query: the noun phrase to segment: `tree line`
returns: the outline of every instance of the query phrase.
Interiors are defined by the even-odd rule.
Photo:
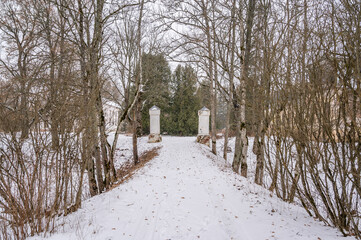
[[[149,134],[149,114],[148,110],[154,105],[160,107],[161,111],[161,131],[166,134],[183,136],[196,135],[198,130],[198,111],[201,107],[201,99],[205,98],[202,93],[197,87],[197,75],[194,69],[189,65],[184,66],[178,65],[172,74],[167,61],[163,55],[148,55],[143,56],[144,77],[147,81],[143,89],[143,93],[140,99],[144,99],[142,107],[143,108],[140,126],[141,130],[140,134]]]

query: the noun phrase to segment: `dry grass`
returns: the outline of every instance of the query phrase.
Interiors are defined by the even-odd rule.
[[[132,178],[135,172],[145,166],[146,162],[147,163],[159,155],[159,150],[162,148],[159,146],[160,147],[155,147],[142,153],[139,158],[139,163],[135,165],[131,158],[130,160],[129,160],[125,163],[118,169],[117,170],[117,174],[119,181],[111,186],[108,191],[109,191],[113,189],[128,180]]]

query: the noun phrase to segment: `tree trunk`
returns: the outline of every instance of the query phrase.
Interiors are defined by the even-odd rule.
[[[234,171],[238,172],[240,167],[242,176],[247,177],[247,173],[248,169],[247,160],[248,142],[246,126],[246,87],[248,76],[248,70],[250,62],[250,52],[252,44],[251,43],[251,37],[255,7],[255,0],[249,0],[249,6],[247,11],[246,34],[246,40],[245,38],[246,46],[245,51],[241,50],[245,54],[241,57],[244,59],[242,69],[242,73],[240,81],[240,86],[238,90],[239,106],[237,106],[238,110],[237,122],[236,145],[235,153],[233,162],[232,166]],[[241,30],[243,30],[243,23],[240,17]],[[243,46],[244,40],[242,36],[241,41],[241,46]],[[240,33],[243,35],[243,32]]]
[[[227,105],[226,123],[226,128],[225,130],[224,141],[223,158],[227,161],[228,146],[228,142],[230,127],[230,123],[231,107],[231,100],[228,100]]]
[[[69,212],[67,209],[66,213],[75,211],[80,207],[81,207],[82,186],[83,186],[84,173],[87,167],[87,159],[88,159],[85,149],[86,151],[86,147],[83,145],[87,144],[84,142],[85,138],[83,138],[83,142],[82,143],[83,147],[82,161],[80,165],[80,176],[78,188],[75,199],[75,203],[73,209],[69,209]],[[96,195],[96,189],[90,189],[90,193],[92,197],[93,196]],[[89,183],[89,188],[91,188],[91,186]],[[92,194],[93,192],[93,195]]]
[[[275,142],[276,146],[276,152],[275,156],[276,160],[275,166],[273,171],[272,180],[269,189],[269,191],[273,192],[273,191],[277,186],[278,175],[280,162],[280,158],[279,154],[280,148],[280,142],[278,138]],[[277,137],[276,135],[275,137]]]
[[[104,189],[104,183],[102,171],[102,163],[101,158],[100,149],[98,145],[99,144],[97,144],[94,149],[94,154],[96,166],[96,173],[98,188],[99,193],[102,193]]]
[[[133,112],[133,119],[132,123],[133,131],[132,139],[133,147],[133,157],[134,165],[137,165],[139,161],[138,153],[137,142],[137,125],[138,125],[136,109],[138,108],[135,108]]]
[[[263,125],[261,122],[258,127],[259,128],[257,131],[256,137],[254,139],[254,145],[257,145],[255,153],[257,158],[256,170],[255,175],[255,183],[259,185],[262,185],[263,183],[264,167],[264,132]]]
[[[21,86],[21,98],[20,102],[21,120],[21,139],[23,139],[28,138],[29,132],[28,110],[28,104],[26,91],[28,91],[25,88],[25,83],[22,83]],[[22,79],[21,81],[23,82],[24,80]]]
[[[142,0],[140,6],[140,10],[138,22],[138,33],[137,31],[138,37],[137,41],[138,53],[138,64],[139,68],[138,75],[136,81],[136,89],[138,90],[138,94],[135,96],[135,100],[134,101],[135,107],[133,113],[133,143],[133,160],[135,165],[138,164],[139,160],[138,153],[137,141],[138,117],[138,104],[140,104],[139,99],[139,95],[140,87],[142,83],[142,57],[141,38],[141,34],[142,34],[141,30],[141,26],[143,14],[144,0]]]
[[[247,161],[248,141],[246,127],[246,90],[245,86],[246,82],[245,80],[242,80],[241,87],[241,96],[240,117],[240,144],[241,154],[240,158],[241,166],[241,176],[246,177],[247,177],[247,173],[248,169]]]
[[[212,101],[211,108],[211,133],[212,149],[212,153],[216,155],[217,154],[216,143],[216,120],[217,102],[217,95],[216,86],[217,82],[216,75],[217,75],[215,71],[214,74],[215,77],[211,84],[212,85],[211,90],[212,94],[211,95],[211,103]],[[214,70],[216,71],[216,67]],[[214,58],[216,57],[214,56],[213,56]]]
[[[105,178],[105,188],[108,189],[110,185],[111,180],[110,177],[110,164],[108,158],[108,153],[109,143],[107,142],[107,138],[105,130],[105,119],[103,109],[102,99],[99,91],[99,95],[97,101],[97,107],[99,123],[100,142],[102,157],[102,161]]]
[[[293,178],[292,179],[292,185],[290,191],[289,198],[289,202],[293,203],[295,195],[298,185],[298,183],[300,176],[301,173],[300,173],[302,161],[303,147],[298,144],[296,145],[297,155],[297,161],[296,165],[295,174]]]
[[[87,161],[87,172],[88,176],[89,188],[90,196],[94,196],[98,194],[98,190],[97,183],[95,179],[95,173],[94,162],[92,158],[93,157],[89,157]]]

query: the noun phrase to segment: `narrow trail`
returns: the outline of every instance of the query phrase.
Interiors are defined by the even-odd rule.
[[[280,239],[338,239],[336,230],[322,226],[306,215],[302,209],[296,206],[285,203],[275,197],[271,197],[269,192],[234,173],[225,164],[223,160],[211,155],[210,150],[205,146],[195,143],[195,137],[164,137],[161,151],[159,156],[152,160],[125,183],[109,192],[95,197],[85,202],[83,208],[74,214],[58,220],[59,228],[57,234],[51,236],[50,239],[103,239],[107,240],[124,239],[148,240],[146,239],[235,239],[239,240]]]

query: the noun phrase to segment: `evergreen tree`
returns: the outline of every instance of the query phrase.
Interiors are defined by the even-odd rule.
[[[154,105],[158,106],[161,110],[161,131],[163,132],[168,130],[171,124],[170,117],[170,99],[171,101],[170,86],[171,78],[172,76],[170,68],[166,59],[162,54],[155,55],[151,54],[143,54],[142,59],[143,75],[143,79],[145,83],[143,87],[143,92],[141,98],[142,104],[142,129],[143,133],[148,134],[149,132],[149,109]]]
[[[201,107],[199,95],[198,97],[197,92],[197,77],[192,67],[188,66],[188,65],[184,67],[179,64],[173,75],[172,82],[173,93],[172,102],[172,117],[173,127],[168,131],[172,134],[177,135],[193,135],[197,134],[198,126],[198,111]]]
[[[145,82],[141,99],[142,103],[142,130],[144,134],[149,134],[149,109],[154,105],[158,106],[161,110],[161,132],[166,132],[173,135],[196,135],[198,128],[198,111],[201,107],[201,103],[199,95],[197,92],[197,77],[193,68],[189,66],[184,66],[178,65],[174,73],[172,75],[167,61],[163,55],[144,54],[142,58],[143,64],[143,78]]]

